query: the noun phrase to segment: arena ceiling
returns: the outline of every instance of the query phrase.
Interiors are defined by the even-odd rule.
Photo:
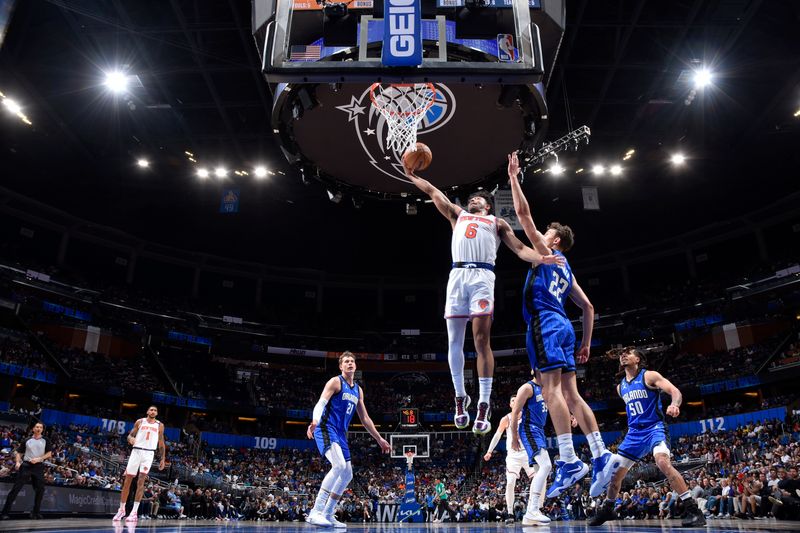
[[[271,94],[261,75],[250,26],[249,0],[27,0],[19,2],[0,54],[0,91],[21,103],[32,127],[4,115],[0,121],[2,186],[95,223],[118,228],[143,239],[187,249],[277,265],[357,272],[446,272],[449,260],[449,227],[430,205],[421,205],[417,216],[406,216],[404,204],[370,201],[357,209],[348,197],[335,205],[320,185],[306,186],[283,159],[270,128]],[[759,209],[798,190],[800,127],[800,4],[791,0],[576,0],[567,2],[567,26],[556,67],[547,84],[551,140],[584,123],[592,129],[592,144],[560,159],[567,170],[559,179],[543,173],[528,175],[525,187],[539,221],[559,220],[573,226],[577,234],[576,257],[585,258],[654,241]],[[112,98],[103,87],[103,72],[117,68],[136,76],[128,98]],[[212,167],[223,164],[232,171],[227,180],[198,180],[186,152]],[[632,148],[621,178],[594,178],[588,170],[593,163],[618,161]],[[222,190],[230,187],[242,189],[239,214],[219,213]],[[691,71],[705,65],[715,74],[712,85],[692,96]],[[598,185],[601,211],[583,211],[581,186]],[[261,162],[275,173],[260,181],[231,173]],[[666,161],[678,149],[689,157],[680,171]],[[476,127],[470,150],[480,150],[481,136],[492,134]],[[144,171],[135,165],[138,157],[148,157],[152,166]]]

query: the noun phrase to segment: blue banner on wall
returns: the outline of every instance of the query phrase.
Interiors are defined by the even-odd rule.
[[[676,331],[684,331],[703,327],[716,324],[723,322],[723,318],[722,315],[710,315],[702,317],[688,320],[674,324]]]
[[[11,376],[22,377],[24,378],[47,383],[57,383],[57,376],[55,373],[14,364],[10,363],[4,363],[0,362],[0,373]]]
[[[64,306],[48,301],[43,301],[43,309],[49,312],[59,314],[88,322],[91,322],[91,314],[80,310]]]
[[[152,393],[152,401],[161,404],[202,409],[208,408],[208,401],[204,399],[192,398],[184,398],[163,393]]]
[[[212,344],[211,339],[205,337],[179,332],[174,330],[168,331],[168,339],[172,340],[176,340],[184,342],[202,345],[211,346]]]
[[[43,409],[41,416],[41,420],[47,425],[55,424],[65,426],[73,425],[86,426],[92,428],[100,428],[107,433],[117,435],[126,435],[133,427],[136,420],[129,420],[125,421],[100,418],[91,416],[68,413],[50,409]],[[180,429],[165,427],[165,437],[167,441],[178,442],[180,439]]]
[[[280,439],[282,438],[227,434],[221,433],[203,432],[200,438],[212,447],[225,447],[272,450],[289,449],[314,449],[316,446],[314,440]]]
[[[713,394],[724,391],[728,391],[751,387],[762,384],[759,376],[752,375],[750,376],[746,376],[735,379],[721,381],[700,385],[700,391],[701,395],[706,395]]]
[[[669,430],[671,438],[694,435],[710,432],[728,431],[744,425],[770,420],[778,419],[782,421],[786,419],[786,407],[779,407],[760,411],[694,421],[669,425]]]

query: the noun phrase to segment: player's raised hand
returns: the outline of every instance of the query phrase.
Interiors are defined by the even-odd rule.
[[[515,151],[508,155],[508,175],[510,179],[518,176],[520,170],[517,152]]]
[[[484,461],[488,461],[490,460],[492,456],[492,452],[490,451],[483,456]]]
[[[589,346],[582,345],[579,349],[576,356],[576,362],[579,364],[584,364],[588,361],[590,354],[590,350]]]
[[[378,439],[378,443],[383,453],[388,453],[391,451],[391,447],[390,443],[383,438]]]
[[[317,426],[316,422],[312,421],[309,425],[307,431],[307,438],[310,439],[314,439],[313,434]]]
[[[561,267],[565,266],[566,262],[565,256],[561,255],[552,254],[550,255],[543,256],[541,262],[549,265],[555,264]]]
[[[680,410],[678,406],[673,404],[670,404],[666,410],[666,414],[670,416],[675,417],[677,418],[680,414]]]

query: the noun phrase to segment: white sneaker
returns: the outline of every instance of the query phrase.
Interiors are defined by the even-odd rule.
[[[523,516],[522,524],[523,526],[540,525],[546,525],[550,523],[551,519],[542,513],[538,510],[532,513],[528,512]]]
[[[341,529],[346,529],[347,525],[346,524],[339,521],[334,517],[336,516],[326,516],[325,518],[332,524],[334,528]]]
[[[125,510],[124,508],[120,508],[115,515],[112,520],[116,522],[122,520],[125,516]]]
[[[332,527],[333,525],[327,518],[320,513],[313,511],[306,517],[306,522],[316,526],[325,527]]]
[[[125,520],[126,525],[127,524],[132,524],[130,523],[136,524],[138,521],[138,515],[135,513],[131,513]]]

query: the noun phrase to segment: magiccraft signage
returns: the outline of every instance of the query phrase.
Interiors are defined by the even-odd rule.
[[[384,7],[385,11],[384,38],[382,54],[382,63],[387,66],[419,66],[422,62],[421,7],[421,0],[385,0]]]

